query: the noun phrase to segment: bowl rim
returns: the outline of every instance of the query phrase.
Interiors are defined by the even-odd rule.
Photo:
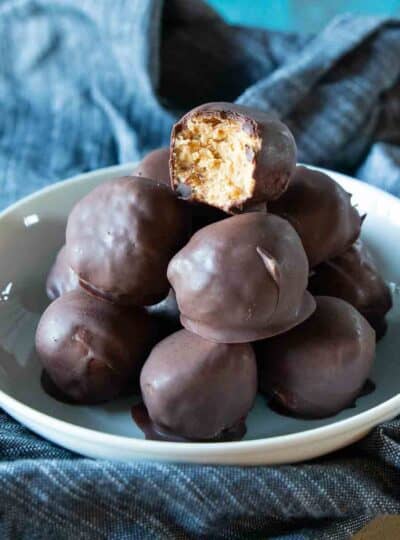
[[[5,391],[0,389],[0,406],[4,405],[29,420],[63,434],[67,433],[73,437],[87,440],[104,445],[113,446],[117,445],[125,449],[132,449],[150,454],[168,451],[182,457],[211,450],[214,456],[229,452],[231,455],[248,451],[259,451],[263,449],[274,449],[284,446],[290,446],[308,444],[363,428],[367,430],[381,422],[400,413],[400,392],[391,398],[367,410],[345,419],[331,422],[327,425],[300,431],[284,435],[247,440],[228,442],[175,442],[140,439],[132,436],[116,435],[80,426],[60,419],[42,412],[14,398]],[[20,209],[25,205],[75,182],[83,182],[103,176],[112,178],[118,176],[126,175],[134,169],[136,162],[101,168],[90,172],[79,174],[43,188],[17,201],[0,212],[0,227],[2,220]],[[400,200],[378,188],[360,181],[347,175],[323,168],[306,165],[311,168],[325,173],[349,184],[355,184],[361,189],[386,200],[391,205],[397,205],[400,213]]]

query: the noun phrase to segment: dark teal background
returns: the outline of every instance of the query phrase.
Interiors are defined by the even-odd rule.
[[[317,31],[336,15],[340,13],[352,12],[362,14],[400,15],[400,0],[276,0],[208,0],[209,4],[216,8],[229,22],[289,31],[312,32]]]

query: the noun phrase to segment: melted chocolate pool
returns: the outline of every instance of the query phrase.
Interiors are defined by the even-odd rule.
[[[175,442],[228,442],[241,440],[244,436],[246,432],[245,422],[241,421],[235,426],[229,429],[225,430],[215,438],[211,440],[204,440],[188,439],[174,434],[154,424],[148,414],[144,403],[140,403],[133,406],[131,410],[132,417],[134,421],[144,434],[146,439],[151,440]]]

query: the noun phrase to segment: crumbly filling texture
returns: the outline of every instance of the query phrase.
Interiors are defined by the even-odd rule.
[[[199,114],[189,119],[185,127],[177,134],[173,148],[174,158],[174,171],[175,183],[184,184],[191,188],[191,197],[197,200],[225,210],[240,205],[252,197],[255,182],[253,177],[254,167],[254,158],[261,147],[261,139],[249,133],[243,129],[243,123],[238,119],[221,118],[217,114],[212,116]]]

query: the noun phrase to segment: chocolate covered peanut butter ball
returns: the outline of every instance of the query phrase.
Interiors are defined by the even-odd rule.
[[[66,235],[66,246],[68,263],[78,275],[82,286],[94,293],[121,304],[152,305],[162,300],[168,294],[169,286],[166,276],[166,271],[169,260],[187,240],[188,218],[183,202],[178,199],[173,192],[164,185],[143,177],[124,177],[101,184],[75,205],[68,219]]]
[[[316,298],[317,307],[312,316],[300,325],[285,334],[271,338],[256,344],[260,389],[276,403],[295,416],[310,418],[321,418],[335,414],[353,403],[360,393],[371,371],[375,352],[375,332],[364,317],[351,305],[338,298],[320,296]]]
[[[76,273],[68,265],[65,246],[63,246],[58,253],[48,275],[46,282],[46,292],[49,299],[54,300],[65,293],[79,288],[79,279]]]
[[[351,205],[351,195],[344,190],[341,186],[326,174],[298,165],[286,192],[278,200],[271,202],[268,206],[269,211],[288,220],[296,230],[300,237],[309,260],[310,268],[344,252],[353,244],[360,234],[362,219],[356,209]]]
[[[140,379],[142,396],[155,430],[162,433],[175,435],[190,440],[216,440],[225,432],[244,422],[254,402],[257,389],[257,373],[254,353],[250,344],[218,344],[207,341],[185,330],[181,330],[157,344],[152,351],[143,368]]]
[[[228,218],[198,231],[184,248],[175,255],[168,266],[168,278],[175,292],[183,326],[206,339],[223,343],[242,343],[261,339],[284,332],[308,318],[316,307],[313,298],[306,290],[308,275],[308,262],[301,242],[294,228],[286,221],[276,216],[259,212],[252,212]]]
[[[62,295],[49,306],[41,317],[36,335],[36,349],[44,369],[56,387],[66,396],[78,403],[95,403],[107,401],[133,390],[137,386],[141,368],[153,343],[154,329],[152,320],[143,308],[119,306],[88,294],[81,290],[75,290]]]
[[[309,281],[309,289],[313,294],[318,295],[334,296],[343,299],[355,307],[368,321],[375,330],[377,339],[381,338],[385,333],[387,325],[385,320],[385,316],[392,306],[392,298],[389,288],[380,275],[373,259],[365,244],[360,239],[344,253],[316,267]]]
[[[209,204],[227,212],[235,211],[247,205],[276,199],[285,191],[295,167],[296,159],[296,147],[294,139],[288,128],[274,117],[264,112],[251,108],[223,102],[205,104],[190,111],[174,126],[171,136],[171,149],[170,168],[173,187],[186,199]]]

